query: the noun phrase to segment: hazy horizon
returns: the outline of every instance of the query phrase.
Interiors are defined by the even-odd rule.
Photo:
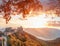
[[[50,28],[23,28],[23,30],[29,34],[33,35],[34,36],[39,39],[46,40],[55,40],[56,38],[60,38],[60,29]],[[0,32],[1,30],[2,32],[6,29],[4,28],[0,28]]]

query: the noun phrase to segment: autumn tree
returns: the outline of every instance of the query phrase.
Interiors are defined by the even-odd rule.
[[[59,18],[60,16],[60,7],[59,3],[60,5],[60,0],[56,0],[58,1],[56,13]]]
[[[0,13],[2,13],[3,11],[4,15],[3,18],[6,19],[6,23],[9,23],[7,22],[11,19],[11,15],[15,14],[13,15],[22,13],[23,14],[22,17],[25,18],[27,13],[28,15],[31,9],[33,10],[31,11],[35,11],[40,9],[41,11],[43,7],[42,6],[39,0],[7,0],[9,1],[3,0],[3,4],[0,5]]]

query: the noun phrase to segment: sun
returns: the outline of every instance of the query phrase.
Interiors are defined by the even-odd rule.
[[[19,17],[18,16],[14,17],[12,17],[14,18],[10,20],[10,23],[16,24],[18,26],[22,26],[24,28],[41,28],[46,26],[47,20],[45,17],[45,14],[41,14],[43,15],[39,15],[28,17],[27,16],[26,20],[22,20],[18,19]]]
[[[34,28],[41,28],[46,26],[47,20],[48,19],[45,19],[44,15],[40,16],[42,15],[40,15],[33,17],[29,17],[28,19],[23,22],[25,23],[21,25],[23,25],[23,27]]]

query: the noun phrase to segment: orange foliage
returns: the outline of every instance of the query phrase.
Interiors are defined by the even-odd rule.
[[[16,14],[20,14],[20,13],[23,13],[22,17],[25,18],[26,16],[24,15],[29,14],[30,10],[32,9],[33,11],[35,11],[39,9],[41,10],[42,9],[42,6],[41,4],[40,1],[37,0],[8,0],[8,1],[3,0],[3,5],[0,5],[0,8],[1,10],[0,10],[0,14],[3,11],[4,12],[4,17],[3,18],[6,19],[6,23],[8,23],[9,20],[11,19],[11,14],[13,14],[14,12],[16,12]],[[12,6],[14,6],[12,7]],[[15,7],[13,8],[13,7]]]

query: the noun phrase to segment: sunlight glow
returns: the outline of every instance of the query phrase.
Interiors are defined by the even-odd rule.
[[[24,28],[41,28],[46,26],[46,23],[47,23],[47,19],[45,19],[45,14],[42,15],[33,16],[33,17],[27,17],[27,20],[21,20],[14,17],[15,19],[11,19],[10,23],[14,23],[15,24],[23,26]],[[18,17],[16,16],[16,17]],[[16,20],[15,20],[16,19]]]
[[[48,22],[53,21],[59,21],[60,19],[60,18],[57,19],[56,15],[57,17],[57,15],[53,13],[52,14],[48,13],[50,14],[43,12],[38,12],[38,14],[33,14],[32,10],[28,16],[27,14],[25,19],[22,18],[22,14],[17,15],[15,16],[11,15],[12,18],[11,19],[8,23],[9,24],[5,24],[5,20],[3,18],[1,19],[0,17],[0,26],[11,27],[18,27],[22,26],[24,28],[38,28],[51,27],[53,25],[49,25],[50,23]],[[53,19],[51,18],[54,17]],[[55,25],[56,25],[56,24],[55,23]],[[54,27],[55,27],[55,26],[54,25]]]

